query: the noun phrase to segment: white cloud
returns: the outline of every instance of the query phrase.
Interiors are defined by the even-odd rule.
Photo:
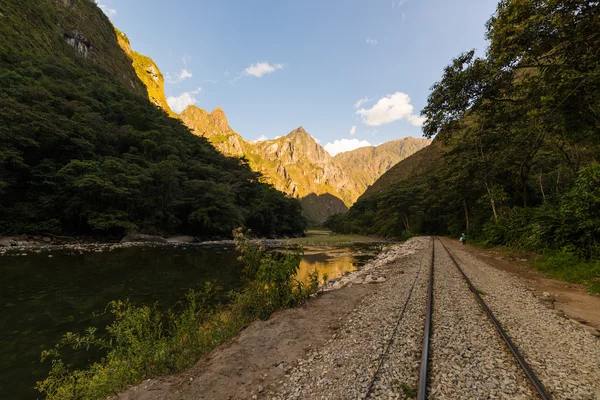
[[[171,84],[177,84],[194,76],[188,68],[188,62],[190,61],[191,57],[187,54],[182,57],[182,61],[184,65],[184,68],[181,68],[179,72],[177,73],[175,79],[168,73],[166,73],[165,78],[166,81]]]
[[[374,100],[367,97],[366,97],[357,101],[354,105],[354,107],[358,109],[359,108],[364,104],[365,104]]]
[[[377,45],[378,41],[374,39],[371,39],[367,38],[366,41],[367,44],[372,45]]]
[[[251,75],[260,78],[265,74],[269,74],[277,70],[284,68],[284,65],[280,64],[271,65],[266,62],[260,62],[251,65],[243,71],[247,75]]]
[[[185,110],[186,107],[197,103],[196,95],[202,90],[199,86],[196,90],[188,92],[184,92],[177,96],[172,96],[167,98],[167,102],[169,106],[174,112],[179,113]]]
[[[344,139],[336,140],[332,143],[327,143],[324,147],[327,152],[332,156],[334,156],[339,153],[354,150],[358,148],[363,147],[372,146],[367,140],[349,139],[342,138]]]
[[[212,80],[209,79],[204,81],[206,83],[207,83],[215,85],[219,83],[219,80]]]
[[[108,7],[107,5],[99,3],[99,1],[96,1],[96,3],[101,10],[109,17],[112,17],[117,15],[117,13],[116,9]]]
[[[403,5],[404,3],[408,1],[409,0],[392,0],[392,8],[397,7],[395,6],[399,7]]]
[[[411,116],[407,117],[408,120],[412,125],[417,126],[421,126],[425,123],[426,119],[427,118],[416,115],[409,115]]]
[[[192,72],[185,68],[183,68],[177,73],[176,78],[172,78],[169,73],[167,73],[165,78],[168,83],[173,84],[177,84],[181,82],[186,79],[193,77],[193,76]]]
[[[356,133],[356,129],[357,127],[356,126],[352,126],[349,133],[351,134],[349,135],[353,135]]]
[[[243,77],[241,74],[238,74],[238,75],[229,81],[229,83],[232,85],[236,83],[234,82],[236,82]]]
[[[382,97],[371,109],[360,109],[356,111],[362,118],[363,123],[370,126],[378,126],[399,120],[404,119],[408,120],[413,126],[422,126],[426,119],[413,113],[414,107],[410,103],[410,98],[407,94],[400,92]]]
[[[184,80],[192,77],[193,75],[190,71],[185,68],[182,68],[177,76],[177,78],[180,80]]]
[[[265,141],[269,139],[264,135],[261,135],[257,140],[256,138],[256,142]]]

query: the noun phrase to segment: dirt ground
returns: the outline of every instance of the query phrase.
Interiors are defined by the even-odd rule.
[[[584,286],[548,278],[541,273],[526,265],[527,259],[514,256],[509,258],[499,249],[482,249],[471,246],[467,246],[465,250],[486,263],[493,267],[513,274],[521,278],[526,284],[529,289],[555,309],[562,311],[566,317],[600,330],[600,296],[591,295],[586,290]],[[446,245],[459,247],[462,245],[457,241],[445,240]]]
[[[270,385],[282,381],[285,373],[314,348],[320,346],[333,335],[365,296],[377,295],[378,285],[355,285],[326,293],[298,308],[277,312],[267,321],[257,321],[246,328],[234,339],[211,352],[193,367],[179,374],[146,381],[114,397],[119,400],[249,399],[259,397],[261,392]],[[600,328],[600,297],[588,294],[583,287],[547,278],[525,265],[525,261],[507,259],[499,250],[485,250],[468,246],[466,250],[479,259],[496,268],[512,273],[521,278],[532,292],[550,306],[562,311],[566,317],[596,328]],[[460,246],[459,241],[443,240],[449,246]]]

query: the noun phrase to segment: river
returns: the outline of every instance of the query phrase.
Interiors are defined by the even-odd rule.
[[[93,316],[104,311],[108,301],[129,298],[134,305],[158,303],[160,307],[167,308],[182,300],[186,292],[206,281],[215,281],[225,292],[240,287],[241,264],[237,259],[238,255],[232,247],[205,247],[191,245],[185,246],[120,248],[99,252],[44,251],[40,253],[29,253],[25,256],[10,254],[0,256],[0,268],[2,275],[0,286],[1,301],[0,328],[0,399],[35,399],[41,396],[33,389],[35,382],[46,376],[50,362],[40,363],[40,352],[51,347],[67,332],[81,332],[89,326],[103,327],[110,323],[109,315]],[[306,247],[298,275],[298,280],[306,280],[309,272],[317,269],[320,275],[327,274],[331,279],[359,267],[375,255],[380,244],[346,246]],[[86,360],[78,360],[82,365]]]

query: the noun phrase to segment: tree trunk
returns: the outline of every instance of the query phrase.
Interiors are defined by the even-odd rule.
[[[495,201],[492,194],[486,179],[484,181],[488,195],[490,198],[491,206],[493,213],[495,221],[496,223],[498,220],[498,216],[496,211],[495,202]]]
[[[486,188],[488,194],[490,198],[491,204],[492,209],[495,221],[496,223],[498,220],[498,218],[495,205],[495,201],[490,190],[487,179],[487,169],[485,166],[485,157],[483,151],[483,145],[479,145],[482,158],[484,161],[484,181]],[[468,231],[468,226],[467,229]]]
[[[406,214],[404,214],[403,218],[402,218],[407,232],[410,232],[410,230],[408,218]]]
[[[469,220],[468,209],[467,204],[465,199],[463,199],[463,203],[465,215],[465,221],[466,229],[465,233],[468,234],[469,232]]]
[[[541,192],[543,196],[543,200],[545,204],[546,201],[545,193],[544,191],[542,177],[542,170],[540,169],[539,181],[540,187]]]

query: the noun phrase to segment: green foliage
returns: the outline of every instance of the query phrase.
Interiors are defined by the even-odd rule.
[[[490,244],[503,244],[531,250],[559,249],[572,244],[583,258],[597,258],[600,227],[598,200],[600,187],[598,161],[600,150],[600,96],[595,88],[600,82],[600,35],[600,10],[590,2],[579,0],[573,1],[501,0],[496,13],[487,24],[490,45],[485,57],[477,58],[473,51],[461,54],[445,69],[441,81],[434,85],[423,114],[427,118],[424,127],[425,137],[436,137],[432,145],[394,167],[377,182],[346,214],[330,218],[325,225],[338,232],[369,233],[398,237],[415,233],[459,234],[463,231]]]
[[[569,282],[586,285],[591,292],[600,293],[600,261],[589,261],[581,257],[573,246],[569,246],[559,250],[548,251],[534,260],[533,266],[551,277]]]
[[[395,378],[392,382],[392,387],[394,391],[402,394],[404,398],[409,399],[416,398],[418,394],[418,388],[412,385],[407,384],[396,379]]]
[[[306,225],[299,202],[263,183],[242,159],[224,157],[203,138],[193,135],[182,123],[151,104],[127,57],[119,47],[111,24],[91,0],[73,0],[70,7],[47,1],[9,1],[4,4],[0,36],[4,39],[0,45],[0,225],[0,234],[35,232],[69,233],[91,235],[120,235],[133,230],[160,234],[185,233],[202,237],[229,236],[234,227],[242,225],[252,229],[256,234],[272,236],[301,234]],[[65,41],[60,32],[70,33],[72,28],[82,32],[94,45],[88,58],[79,55]],[[90,18],[90,23],[82,23],[83,17]],[[26,28],[28,35],[19,35]]]
[[[250,240],[239,228],[234,233],[236,247],[245,266],[246,285],[241,291],[230,293],[231,301],[228,305],[215,305],[215,286],[208,282],[198,290],[190,290],[184,302],[165,312],[158,309],[156,305],[137,307],[126,301],[112,301],[108,308],[115,318],[102,335],[94,328],[90,328],[83,334],[67,333],[55,347],[42,353],[42,361],[52,357],[52,368],[47,378],[37,383],[37,389],[49,399],[102,399],[144,379],[181,370],[188,367],[219,344],[231,338],[245,326],[257,318],[266,319],[276,310],[301,304],[318,291],[319,275],[314,271],[309,284],[305,285],[295,280],[301,257],[301,250],[272,254]],[[92,363],[88,369],[78,370],[70,368],[63,360],[68,354],[86,352],[91,350],[105,354],[100,360]]]

